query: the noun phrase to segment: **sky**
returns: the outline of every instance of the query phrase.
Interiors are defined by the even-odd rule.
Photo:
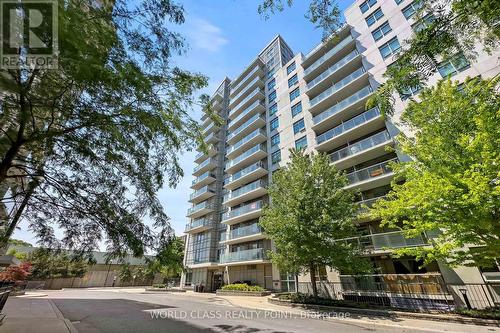
[[[287,8],[282,12],[276,13],[265,21],[257,12],[258,5],[264,0],[177,0],[184,5],[186,20],[184,24],[174,28],[185,37],[189,47],[185,55],[174,58],[175,65],[187,70],[204,74],[209,78],[209,84],[201,93],[212,94],[225,77],[233,78],[237,76],[276,35],[280,34],[291,48],[294,54],[301,52],[305,54],[321,41],[322,31],[316,28],[303,16],[307,11],[309,0],[295,0],[292,8]],[[194,160],[195,152],[186,152],[179,157],[185,175],[175,188],[163,188],[158,194],[165,210],[171,219],[171,224],[177,235],[182,235],[186,224],[188,220],[185,216],[190,205],[188,201],[191,191],[190,187],[193,177],[191,173],[194,167]],[[33,244],[37,241],[27,228],[26,223],[22,222],[19,229],[14,234],[13,238],[25,240]],[[341,10],[347,8],[354,0],[338,0]],[[200,114],[199,110],[193,110],[193,117],[199,120]]]

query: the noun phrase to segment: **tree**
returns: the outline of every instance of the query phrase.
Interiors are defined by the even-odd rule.
[[[183,262],[184,258],[184,243],[181,237],[174,237],[170,243],[165,245],[163,249],[156,255],[154,260],[150,261],[147,266],[150,271],[154,273],[161,273],[165,278],[174,277],[178,277],[182,272],[184,268]]]
[[[170,0],[143,0],[132,3],[125,1],[59,0],[58,5],[58,67],[52,70],[24,65],[15,70],[0,69],[0,86],[3,94],[0,103],[0,216],[5,231],[0,236],[0,249],[5,246],[22,217],[46,247],[63,247],[89,253],[104,239],[112,256],[122,256],[128,252],[141,257],[148,248],[159,248],[172,237],[173,233],[156,193],[164,185],[175,186],[183,173],[177,160],[181,151],[204,145],[199,127],[190,113],[193,107],[201,106],[212,116],[207,96],[196,97],[196,92],[207,85],[207,78],[199,74],[187,72],[171,64],[171,55],[185,52],[185,40],[170,27],[184,22],[183,7]],[[64,237],[60,240],[55,237],[53,227],[64,229]],[[5,207],[16,207],[11,215],[4,217]],[[143,223],[146,217],[153,221],[153,228]],[[23,61],[23,52],[19,49],[19,59]]]
[[[8,243],[9,245],[18,246],[31,247],[34,246],[30,243],[26,242],[22,240],[14,239],[9,239]]]
[[[17,282],[24,281],[29,277],[31,269],[31,267],[30,263],[22,263],[18,265],[12,265],[8,267],[4,270],[0,272],[0,281],[5,282]]]
[[[469,80],[462,85],[448,80],[439,83],[436,87],[424,89],[420,95],[421,102],[411,101],[402,115],[402,123],[410,128],[415,137],[398,136],[399,146],[402,152],[412,157],[412,161],[404,162],[394,166],[395,178],[392,189],[386,200],[376,203],[372,214],[382,220],[383,225],[402,228],[409,237],[440,231],[439,235],[432,240],[432,247],[423,247],[400,249],[396,253],[413,255],[428,262],[438,259],[447,260],[451,264],[488,264],[497,259],[500,252],[500,116],[499,79],[482,80],[478,78]],[[478,246],[480,251],[471,250],[468,246]]]
[[[83,277],[87,271],[88,265],[92,263],[77,254],[76,255],[72,255],[65,252],[42,248],[38,248],[27,256],[26,261],[30,263],[32,267],[32,271],[31,278],[36,279],[64,278],[77,277]]]
[[[343,188],[349,183],[344,174],[331,165],[327,156],[323,154],[318,154],[311,157],[304,154],[300,151],[291,150],[291,162],[273,174],[273,181],[268,189],[271,204],[265,208],[260,223],[265,232],[274,243],[276,251],[269,254],[272,260],[283,272],[292,272],[297,274],[309,271],[315,298],[318,294],[315,281],[316,270],[323,266],[328,266],[344,272],[356,272],[368,270],[367,262],[359,258],[360,250],[356,244],[336,240],[354,236],[356,232],[353,220],[355,215],[354,193]]]

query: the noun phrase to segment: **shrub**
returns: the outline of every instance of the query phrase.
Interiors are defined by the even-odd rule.
[[[249,286],[248,284],[242,283],[240,284],[232,284],[226,285],[221,288],[222,290],[231,291],[249,291],[260,292],[265,291],[265,289],[259,286]]]
[[[153,284],[152,287],[155,288],[166,288],[166,285],[164,284]]]
[[[491,308],[481,309],[483,310],[469,309],[460,308],[455,310],[455,312],[462,315],[476,318],[500,320],[500,311],[497,307],[497,309]]]
[[[327,298],[317,297],[310,295],[303,294],[299,293],[285,293],[278,296],[278,300],[288,300],[293,303],[308,304],[315,305],[336,306],[341,307],[364,308],[371,307],[371,305],[367,303],[361,303],[352,301],[344,300],[336,300]]]

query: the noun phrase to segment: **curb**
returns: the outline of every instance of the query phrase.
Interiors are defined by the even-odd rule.
[[[78,333],[78,331],[70,320],[64,317],[62,313],[51,299],[48,299],[48,301],[56,315],[58,319],[62,320],[65,324],[68,329],[68,332],[73,333]]]
[[[469,324],[485,326],[495,326],[500,327],[500,320],[475,318],[469,317],[422,313],[417,313],[389,310],[362,309],[358,308],[338,307],[320,305],[293,303],[287,301],[268,298],[268,302],[272,304],[294,308],[300,308],[310,310],[323,310],[349,312],[359,314],[370,315],[382,317],[396,317],[431,320],[445,322],[451,322],[463,324]]]

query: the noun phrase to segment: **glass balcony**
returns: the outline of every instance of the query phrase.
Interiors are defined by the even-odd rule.
[[[265,119],[259,114],[254,114],[252,117],[247,120],[235,130],[228,134],[227,139],[228,141],[235,137],[236,136],[244,130],[250,125],[259,119],[262,119],[263,122],[265,122]]]
[[[305,69],[304,74],[304,76],[307,76],[327,60],[344,48],[345,46],[353,41],[353,37],[350,35],[344,39],[329,51],[313,63],[312,65]]]
[[[320,102],[331,96],[347,85],[352,82],[366,73],[365,69],[362,66],[355,71],[341,80],[335,83],[329,88],[314,98],[310,100],[310,107],[314,107],[316,105]]]
[[[212,132],[210,134],[205,137],[205,142],[210,143],[216,143],[219,139],[216,133]]]
[[[215,191],[215,189],[207,185],[193,192],[190,196],[190,200],[194,200],[193,199],[198,197],[204,194],[210,193],[214,193]]]
[[[228,220],[232,218],[236,217],[252,212],[262,209],[263,205],[263,201],[256,201],[239,207],[235,209],[232,209],[224,214],[222,220]]]
[[[333,162],[343,159],[369,149],[373,147],[388,141],[392,139],[388,132],[385,129],[384,131],[376,134],[372,136],[357,142],[351,145],[336,151],[330,154],[330,161]]]
[[[194,220],[190,223],[186,224],[186,226],[185,231],[187,232],[194,229],[202,227],[209,227],[212,225],[213,221],[213,219],[209,218],[205,218],[201,219]]]
[[[229,240],[257,234],[262,233],[262,230],[260,226],[256,223],[251,225],[243,227],[238,228],[230,231],[229,236],[227,239]]]
[[[230,106],[239,100],[246,94],[247,94],[252,87],[260,81],[262,85],[262,83],[261,78],[257,77],[252,80],[252,81],[248,83],[244,89],[231,99],[229,104]]]
[[[253,154],[261,150],[265,152],[266,151],[266,147],[265,146],[261,144],[257,144],[257,145],[251,148],[244,153],[231,160],[226,163],[226,170],[236,165],[244,160]]]
[[[192,181],[192,185],[194,185],[210,177],[215,178],[215,175],[208,171],[202,174]]]
[[[225,253],[221,255],[220,260],[221,263],[225,263],[238,262],[258,260],[263,260],[267,259],[266,253],[267,249],[259,248],[257,249],[253,249],[234,252]]]
[[[247,193],[255,190],[260,188],[264,188],[267,185],[265,181],[261,180],[257,180],[257,181],[251,183],[230,192],[224,196],[223,202],[230,201],[228,200],[234,199]]]
[[[259,136],[264,140],[266,137],[266,133],[265,131],[261,129],[257,129],[239,141],[232,145],[228,147],[226,154],[227,155],[229,155],[245,144],[249,142],[257,140]]]
[[[193,173],[194,174],[198,173],[202,170],[206,168],[211,166],[215,166],[216,164],[216,160],[212,158],[210,158],[204,161],[200,164],[194,168]]]
[[[318,145],[340,135],[375,118],[381,115],[381,113],[377,106],[337,126],[318,136],[316,140]]]
[[[246,103],[257,96],[259,94],[263,96],[263,94],[261,88],[256,88],[251,94],[244,99],[237,105],[235,107],[231,108],[231,110],[229,113],[229,117],[236,114]]]
[[[350,184],[354,184],[360,182],[373,178],[376,178],[393,172],[388,165],[392,162],[396,162],[399,160],[395,157],[394,159],[388,160],[371,166],[354,172],[350,173],[346,175]]]
[[[366,251],[376,251],[396,249],[401,248],[423,246],[428,245],[427,237],[420,235],[415,237],[407,238],[402,231],[392,231],[394,232],[389,232],[366,235],[350,238],[335,240],[338,241],[343,241],[351,243],[355,243]]]
[[[383,196],[380,196],[363,200],[357,202],[355,203],[359,206],[358,213],[363,214],[368,212],[372,207],[375,202],[380,199],[386,198],[386,195],[381,195]]]
[[[233,92],[237,92],[245,83],[248,79],[258,72],[263,70],[258,66],[254,68],[236,85],[236,86],[231,89]]]
[[[239,121],[245,117],[250,113],[254,111],[259,106],[263,109],[261,110],[265,110],[265,106],[258,100],[257,100],[248,107],[242,112],[234,119],[229,122],[228,125],[229,128],[232,128],[233,125],[238,123]]]
[[[229,177],[225,179],[224,184],[225,185],[232,182],[237,180],[251,173],[256,170],[260,169],[261,168],[265,169],[265,165],[261,162],[257,162],[257,163],[251,165],[235,173]]]
[[[200,212],[204,210],[213,210],[214,208],[214,207],[213,203],[206,201],[203,202],[192,207],[188,209],[187,217],[188,215],[188,217]]]
[[[355,49],[350,53],[346,56],[331,66],[313,80],[307,84],[307,88],[310,89],[323,80],[331,74],[335,72],[342,67],[348,63],[359,55],[359,52]]]
[[[341,111],[347,107],[359,101],[367,96],[373,92],[371,86],[366,86],[354,94],[341,101],[335,105],[327,109],[321,113],[313,117],[313,122],[315,125],[319,123],[333,115]]]

